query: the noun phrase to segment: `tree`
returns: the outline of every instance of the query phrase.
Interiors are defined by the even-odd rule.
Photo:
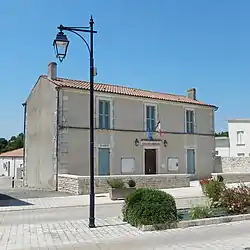
[[[0,138],[0,153],[9,151],[14,150],[20,148],[22,148],[24,145],[24,135],[25,134],[21,133],[16,136],[13,136],[8,140],[4,138]]]
[[[230,137],[228,135],[228,131],[224,131],[216,133],[215,132],[215,137]]]
[[[4,138],[0,138],[0,152],[4,152],[4,150],[6,147],[8,143],[8,141]]]

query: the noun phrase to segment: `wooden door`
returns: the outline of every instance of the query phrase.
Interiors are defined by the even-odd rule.
[[[145,174],[156,174],[156,149],[145,149],[145,156],[144,154],[145,160]]]

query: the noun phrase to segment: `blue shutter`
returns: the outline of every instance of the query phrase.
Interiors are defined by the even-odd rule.
[[[112,117],[112,121],[111,128],[114,129],[115,127],[115,123],[114,125],[115,121],[115,117],[114,106],[114,100],[112,100],[111,111]]]
[[[110,103],[109,101],[105,101],[105,129],[110,129]]]
[[[103,123],[103,101],[99,100],[99,128],[102,129],[103,129],[104,124]]]

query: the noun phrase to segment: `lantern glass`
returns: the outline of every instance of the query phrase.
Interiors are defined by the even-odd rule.
[[[63,60],[66,56],[69,43],[69,40],[68,40],[66,35],[62,32],[59,32],[56,37],[56,38],[53,43],[53,45],[55,50],[56,56],[59,60],[61,63]]]

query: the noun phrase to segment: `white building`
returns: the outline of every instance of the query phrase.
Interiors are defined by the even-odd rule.
[[[230,141],[230,156],[240,156],[238,157],[250,156],[250,119],[233,119],[228,121],[228,129]]]
[[[229,120],[228,121],[228,131],[229,137],[216,137],[216,155],[218,155],[224,157],[228,156],[233,157],[245,157],[250,156],[250,119],[231,119]]]
[[[10,151],[0,154],[0,176],[8,176],[16,178],[14,179],[19,179],[23,177],[23,148],[22,148],[11,151]]]
[[[216,155],[224,157],[228,157],[230,154],[230,142],[228,137],[215,137],[216,149]]]

